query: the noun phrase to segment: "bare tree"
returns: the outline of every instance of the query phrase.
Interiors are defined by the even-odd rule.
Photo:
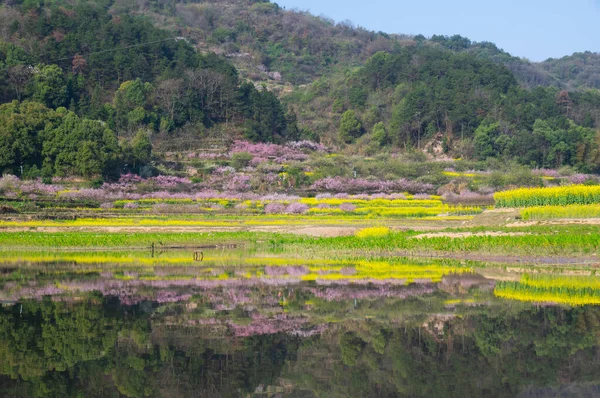
[[[17,99],[20,101],[23,93],[28,82],[32,74],[30,68],[24,65],[18,65],[8,68],[7,74],[9,81],[15,92]]]
[[[184,88],[184,83],[182,79],[169,79],[161,82],[155,90],[155,95],[161,106],[166,109],[171,120],[174,120],[178,104],[180,104],[184,93],[183,86]]]
[[[235,88],[220,74],[209,70],[201,69],[189,70],[186,75],[190,89],[192,90],[192,96],[194,100],[200,102],[200,106],[205,115],[211,119],[229,119],[229,111],[232,102],[235,96]]]
[[[21,14],[15,9],[8,7],[0,7],[0,39],[5,42],[12,42],[13,36],[15,32],[13,30],[15,26],[22,27],[22,23],[23,18]],[[14,25],[15,22],[18,22],[18,24]]]
[[[82,56],[78,54],[76,54],[72,61],[72,70],[74,74],[82,74],[84,70],[87,65],[87,63],[86,59]]]

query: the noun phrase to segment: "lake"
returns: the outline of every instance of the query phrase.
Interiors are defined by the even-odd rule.
[[[343,397],[598,396],[600,392],[600,313],[599,300],[600,280],[588,266],[533,266],[399,258],[361,259],[304,259],[275,252],[251,252],[235,248],[205,249],[195,256],[191,251],[65,251],[3,252],[0,268],[0,395],[14,397],[46,396],[101,397]]]

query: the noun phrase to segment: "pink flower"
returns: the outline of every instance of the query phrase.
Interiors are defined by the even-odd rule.
[[[342,210],[346,212],[351,212],[355,210],[356,208],[356,206],[350,203],[344,203],[339,206],[339,208]]]
[[[314,182],[311,188],[317,191],[326,192],[342,193],[351,192],[362,193],[369,192],[378,193],[401,192],[407,191],[413,193],[429,192],[433,190],[433,185],[414,181],[410,181],[406,179],[391,180],[371,180],[359,178],[329,177]]]
[[[270,202],[265,206],[264,211],[265,209],[265,214],[281,214],[285,212],[286,208],[284,205],[278,202]]]
[[[310,207],[302,203],[296,202],[292,203],[286,207],[285,212],[287,214],[303,214],[307,212],[309,208]]]

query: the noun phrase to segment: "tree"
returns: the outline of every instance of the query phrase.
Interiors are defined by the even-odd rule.
[[[86,59],[82,56],[78,54],[76,54],[72,61],[72,72],[75,74],[82,74],[87,65],[87,63]]]
[[[81,119],[75,114],[63,108],[56,111],[61,118],[60,123],[53,128],[45,128],[42,137],[43,146],[42,151],[44,170],[52,170],[55,175],[80,175],[86,177],[91,177],[109,174],[118,168],[116,165],[119,159],[120,149],[115,134],[101,122],[84,119]]]
[[[133,167],[134,167],[146,164],[150,161],[152,154],[152,146],[150,138],[148,133],[143,130],[139,130],[135,137],[133,139],[131,143],[132,151],[134,158]]]
[[[41,104],[33,102],[28,102],[20,103],[16,100],[11,103],[0,105],[0,169],[10,168],[15,169],[22,165],[26,167],[34,165],[40,166],[41,162],[40,154],[41,148],[40,132],[47,128],[52,128],[58,121],[56,113]]]
[[[247,118],[245,134],[248,139],[265,142],[281,141],[286,131],[286,119],[283,107],[275,95],[265,88],[260,91],[255,88],[252,84],[248,83],[241,86],[244,113]]]
[[[372,135],[373,140],[380,146],[384,146],[388,141],[388,136],[383,122],[378,122],[373,126]]]
[[[55,65],[38,65],[33,71],[32,96],[35,101],[42,103],[51,108],[57,108],[68,104],[68,99],[65,81],[63,75],[63,73],[59,66]]]
[[[367,61],[363,70],[368,79],[370,84],[373,89],[380,89],[383,83],[387,80],[390,75],[389,66],[390,54],[384,51],[380,51],[375,54],[370,58]]]
[[[146,121],[150,113],[146,108],[150,106],[150,96],[153,90],[151,84],[142,82],[140,78],[132,81],[127,81],[122,84],[116,92],[113,101],[116,114],[115,117],[115,126],[118,129],[133,128]]]
[[[282,135],[282,138],[286,141],[297,141],[300,137],[301,132],[300,131],[297,124],[297,118],[296,114],[293,109],[289,109],[285,116],[286,125],[286,129]]]
[[[184,83],[182,79],[169,79],[159,83],[155,91],[155,95],[157,100],[157,105],[163,108],[167,113],[168,117],[172,122],[176,122],[176,119],[185,119],[180,117],[181,113],[180,109],[182,104],[182,100],[184,93],[183,91]]]
[[[186,85],[188,88],[187,100],[189,117],[193,120],[200,115],[205,118],[204,122],[207,125],[223,120],[227,121],[233,113],[233,103],[236,92],[235,79],[226,75],[210,69],[195,69],[186,71]]]
[[[27,67],[23,65],[16,65],[8,68],[7,72],[8,80],[15,92],[17,100],[21,100],[27,84],[31,77],[31,70]]]
[[[499,134],[499,124],[495,122],[486,121],[479,126],[475,132],[475,136],[474,139],[476,155],[479,159],[484,160],[489,157],[493,157],[496,155],[496,151],[494,147],[494,143]]]
[[[342,115],[340,123],[339,132],[339,137],[343,142],[348,143],[352,142],[361,135],[363,131],[361,123],[358,119],[355,112],[352,110],[348,110]]]

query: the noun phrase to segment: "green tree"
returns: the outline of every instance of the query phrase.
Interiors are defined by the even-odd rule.
[[[388,142],[388,136],[383,122],[378,122],[373,126],[372,135],[373,140],[380,146],[385,146]]]
[[[150,106],[149,99],[153,89],[151,83],[144,83],[140,78],[122,83],[116,92],[113,100],[115,112],[115,127],[119,129],[134,128],[147,121],[150,112],[146,109]]]
[[[343,142],[348,143],[352,142],[361,135],[363,131],[361,123],[358,119],[355,112],[352,110],[348,110],[342,115],[339,128],[339,137]]]
[[[59,66],[55,65],[38,65],[33,72],[33,79],[31,87],[32,96],[35,101],[42,103],[51,108],[57,108],[68,104],[67,86],[63,76],[63,73]]]
[[[152,154],[152,144],[148,132],[144,130],[139,130],[136,135],[133,139],[131,143],[132,152],[134,157],[134,161],[133,164],[134,168],[146,164],[150,161]]]
[[[35,165],[41,166],[41,141],[39,135],[40,132],[47,128],[51,128],[58,122],[58,118],[55,112],[41,104],[33,102],[23,102],[13,101],[11,103],[0,105],[0,170],[5,169],[10,169],[15,172],[22,164],[25,168]]]
[[[265,88],[259,92],[252,84],[248,83],[241,86],[244,113],[247,118],[245,134],[247,138],[256,141],[269,142],[280,141],[284,138],[287,128],[285,113],[283,108],[276,96]]]
[[[496,122],[486,121],[479,126],[475,132],[474,141],[475,145],[476,155],[479,159],[484,160],[489,157],[493,157],[497,155],[494,145],[495,140],[498,138],[499,132],[499,124]]]
[[[64,108],[56,111],[61,117],[60,124],[53,128],[47,128],[42,135],[43,143],[42,154],[44,161],[44,170],[52,170],[55,175],[79,175],[87,177],[109,174],[117,169],[120,149],[115,134],[101,122],[81,119],[72,112],[68,112]]]

